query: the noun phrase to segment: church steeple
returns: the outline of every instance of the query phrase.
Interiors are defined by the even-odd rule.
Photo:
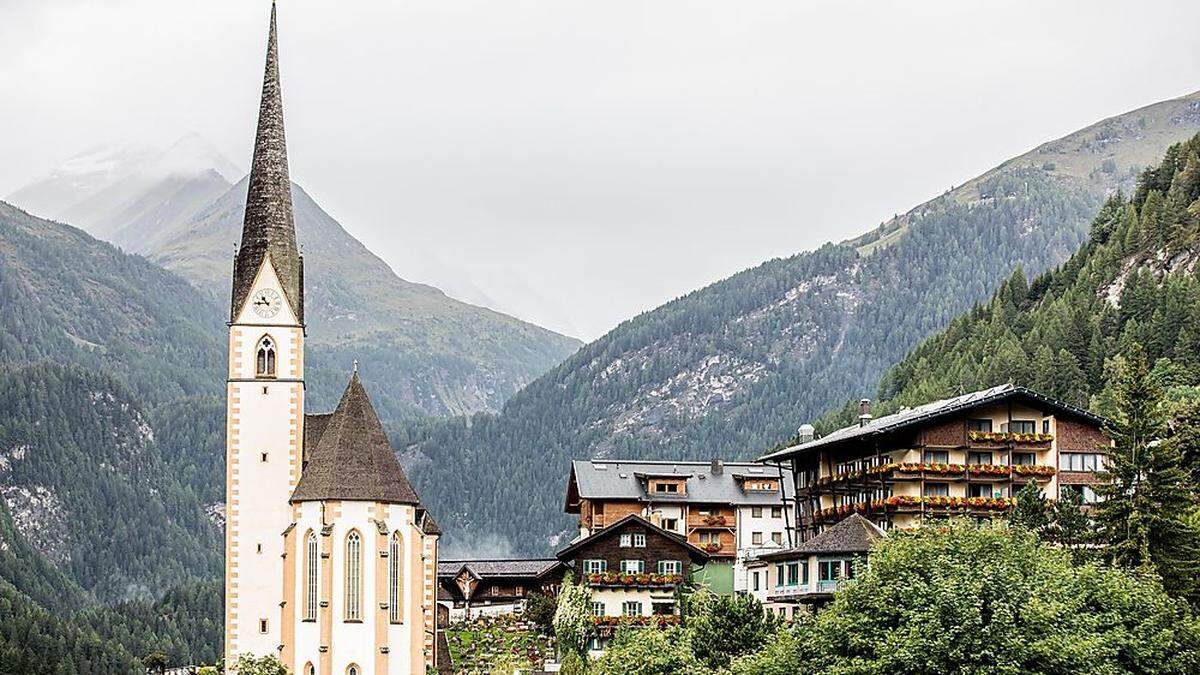
[[[236,320],[250,293],[256,277],[265,259],[269,256],[287,300],[299,322],[303,325],[303,269],[296,243],[287,156],[278,60],[276,10],[274,2],[272,8],[263,87],[240,247],[236,257],[233,281],[231,320]]]

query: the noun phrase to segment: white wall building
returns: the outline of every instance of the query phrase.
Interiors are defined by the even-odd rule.
[[[245,654],[278,656],[292,673],[307,675],[417,674],[436,664],[435,601],[438,530],[403,473],[355,371],[336,411],[321,415],[305,414],[303,262],[296,247],[279,81],[275,10],[273,6],[261,105],[241,243],[234,264],[227,381],[225,660],[235,672],[237,658]]]

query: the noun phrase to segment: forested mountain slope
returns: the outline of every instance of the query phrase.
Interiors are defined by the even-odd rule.
[[[882,412],[1008,381],[1024,385],[1086,408],[1103,388],[1105,361],[1138,342],[1151,360],[1168,358],[1172,365],[1163,373],[1176,385],[1200,385],[1200,224],[1200,136],[1170,149],[1161,164],[1143,173],[1131,198],[1110,198],[1093,222],[1087,244],[1061,267],[1028,281],[1018,270],[989,301],[952,322],[947,329],[925,341],[888,372],[879,385]],[[844,421],[849,412],[826,419],[825,428]]]
[[[211,593],[200,595],[183,590],[158,599],[174,587],[220,576],[223,445],[223,313],[184,280],[138,256],[129,255],[74,228],[34,217],[0,202],[0,458],[0,606],[0,672],[128,672],[131,659],[145,654],[102,645],[97,633],[136,635],[139,647],[161,644],[180,656],[214,651],[212,632],[195,631],[199,644],[175,628],[182,621],[200,626],[212,609]],[[146,621],[144,608],[171,601],[173,619]],[[89,609],[95,602],[130,601],[116,610]],[[62,670],[49,669],[37,656],[62,659]],[[195,609],[183,604],[203,600]]]
[[[852,241],[765,263],[625,322],[513,397],[498,416],[481,415],[407,430],[397,441],[409,443],[405,459],[450,538],[466,548],[493,531],[522,551],[546,551],[568,527],[562,511],[562,488],[570,458],[593,456],[648,458],[746,457],[789,436],[798,425],[875,385],[881,374],[924,338],[991,294],[1018,265],[1035,274],[1065,261],[1085,238],[1088,224],[1108,192],[1131,183],[1145,160],[1200,129],[1200,95],[1190,95],[1109,119],[1014,159]]]

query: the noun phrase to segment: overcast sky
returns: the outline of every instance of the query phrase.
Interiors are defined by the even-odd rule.
[[[279,10],[282,74],[292,176],[353,234],[388,261],[399,274],[582,338],[595,338],[624,319],[751,265],[855,235],[1031,147],[1113,114],[1200,89],[1200,2],[807,1],[593,0],[411,0],[399,2],[281,0]],[[0,195],[7,194],[96,143],[167,142],[193,130],[207,138],[239,166],[249,166],[269,9],[266,0],[0,0]]]

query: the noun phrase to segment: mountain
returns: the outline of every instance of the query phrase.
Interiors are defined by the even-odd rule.
[[[136,241],[170,224],[186,218],[225,192],[242,173],[198,134],[188,134],[164,149],[147,145],[97,147],[70,159],[44,177],[10,195],[7,200],[45,217],[78,225],[97,237],[114,242]]]
[[[451,299],[436,288],[403,280],[343,228],[295,183],[292,190],[298,242],[304,251],[308,339],[312,404],[318,408],[332,408],[350,363],[357,357],[366,376],[380,384],[372,390],[382,414],[398,416],[408,407],[442,415],[497,409],[514,392],[561,361],[578,347],[579,342],[499,313]],[[245,178],[190,220],[147,241],[138,251],[188,279],[224,303],[228,295],[231,245],[240,237],[247,187]]]
[[[562,487],[571,458],[623,456],[642,459],[749,457],[791,435],[798,425],[873,387],[883,373],[922,340],[989,295],[1019,266],[1035,275],[1065,261],[1086,238],[1090,220],[1107,195],[1131,187],[1141,168],[1170,144],[1200,131],[1200,92],[1111,118],[1028,152],[849,241],[762,264],[627,321],[512,397],[500,413],[409,426],[396,442],[408,442],[404,460],[449,535],[447,546],[468,549],[487,541],[525,552],[542,552],[558,543],[570,526],[561,511]]]
[[[299,185],[292,184],[297,237],[306,255],[306,312],[308,316],[310,401],[319,408],[332,407],[352,360],[363,361],[364,379],[373,384],[377,404],[385,417],[403,418],[422,413],[448,415],[498,409],[509,396],[574,352],[580,342],[494,311],[455,300],[433,287],[404,280],[335,221]],[[41,214],[65,220],[182,275],[205,293],[217,308],[228,304],[232,249],[240,237],[247,187],[245,178],[232,185],[228,177],[241,175],[201,138],[189,135],[164,150],[142,148],[92,151],[69,161],[45,178],[15,192],[11,200]]]
[[[1028,282],[1020,269],[986,302],[953,321],[945,330],[927,339],[890,370],[880,382],[877,408],[883,412],[1004,381],[1025,385],[1075,405],[1092,407],[1104,393],[1106,361],[1139,344],[1166,384],[1185,387],[1200,385],[1200,218],[1200,139],[1200,135],[1169,149],[1162,163],[1143,173],[1131,198],[1115,197],[1107,201],[1091,225],[1090,236],[1079,252],[1059,267]],[[830,416],[822,426],[827,428],[851,416],[849,404],[840,414]]]

